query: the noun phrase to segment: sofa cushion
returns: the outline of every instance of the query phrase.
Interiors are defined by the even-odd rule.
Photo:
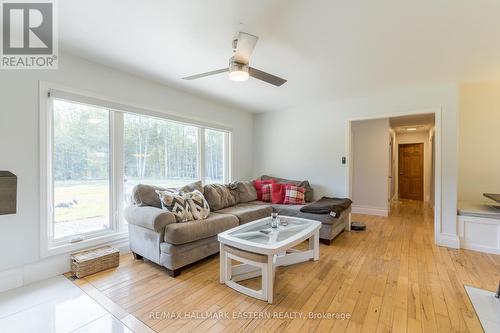
[[[217,213],[210,213],[207,219],[190,221],[182,223],[178,223],[168,224],[165,229],[165,241],[172,244],[183,244],[214,236],[222,232],[237,226],[239,225],[237,216]]]
[[[202,247],[209,246],[214,243],[219,243],[216,235],[211,237],[205,238],[197,241],[178,245],[172,244],[163,241],[160,245],[160,251],[166,254],[173,255],[179,254],[189,256],[189,253],[197,248]]]
[[[241,203],[237,205],[220,210],[216,213],[221,213],[235,215],[238,219],[240,224],[251,222],[259,219],[271,216],[272,211],[272,207],[269,203],[265,204],[254,204],[251,202],[247,203]]]
[[[191,192],[197,190],[203,193],[203,187],[201,181],[197,181],[179,188],[174,189],[172,188],[167,188],[144,184],[139,184],[135,186],[132,190],[132,199],[133,203],[142,206],[151,206],[161,208],[161,202],[156,190],[162,191],[169,190],[174,190],[186,192]]]
[[[239,181],[237,182],[237,187],[239,194],[241,204],[242,203],[250,202],[256,200],[257,200],[257,193],[252,181]]]
[[[239,203],[239,194],[236,186],[231,189],[229,185],[217,184],[208,184],[204,186],[204,195],[210,207],[211,211],[217,211],[224,208],[232,206]]]
[[[304,207],[304,205],[282,205],[278,204],[276,205],[272,205],[274,211],[283,216],[295,217],[313,220],[318,221],[324,224],[333,224],[339,219],[328,214],[322,214],[304,213],[300,211],[300,208]]]
[[[305,201],[308,202],[312,202],[313,200],[313,190],[311,186],[310,185],[309,181],[305,180],[301,181],[284,179],[282,178],[274,177],[266,175],[262,175],[264,176],[261,176],[261,180],[267,180],[274,179],[276,183],[287,184],[289,184],[305,188]]]
[[[203,181],[195,181],[179,188],[178,189],[179,191],[184,192],[192,192],[196,190],[200,192],[202,193],[200,194],[204,194],[204,188],[202,182]]]

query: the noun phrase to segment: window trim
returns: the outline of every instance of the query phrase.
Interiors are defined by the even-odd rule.
[[[112,98],[101,96],[92,92],[76,90],[57,84],[39,81],[39,101],[40,137],[39,141],[40,161],[40,257],[48,257],[53,255],[69,253],[73,251],[117,241],[125,241],[128,237],[128,230],[123,216],[124,204],[123,196],[124,186],[118,179],[124,179],[124,156],[123,152],[124,114],[127,113],[155,118],[178,123],[198,127],[198,177],[204,183],[205,163],[205,128],[223,132],[225,141],[224,154],[224,182],[230,182],[232,174],[232,127],[222,124],[203,121],[199,119],[138,105],[124,103]],[[108,109],[110,113],[110,172],[110,202],[109,215],[110,229],[103,230],[86,234],[87,238],[75,243],[68,242],[68,238],[52,241],[53,229],[53,210],[54,188],[52,171],[53,133],[52,105],[54,98],[74,103],[80,103]]]
[[[187,117],[183,114],[166,110],[161,110],[135,104],[131,103],[125,103],[112,98],[99,96],[93,93],[73,90],[56,85],[47,84],[46,93],[50,92],[51,96],[62,100],[66,100],[72,102],[78,102],[84,104],[108,109],[114,111],[152,117],[175,122],[190,126],[202,127],[227,132],[232,132],[233,130],[232,126],[215,122],[208,122],[195,117]]]
[[[120,169],[118,163],[114,160],[123,153],[122,152],[115,141],[123,135],[115,135],[117,123],[116,118],[116,113],[111,110],[107,109],[108,113],[108,133],[109,137],[108,142],[109,155],[108,174],[109,196],[108,208],[109,206],[108,215],[109,228],[93,231],[76,236],[67,236],[54,239],[54,197],[55,181],[53,175],[53,165],[52,165],[54,149],[54,125],[53,101],[62,99],[54,98],[48,98],[48,104],[47,114],[48,124],[47,139],[45,143],[47,148],[47,152],[45,156],[47,170],[46,174],[48,186],[46,190],[48,196],[44,204],[47,208],[46,221],[47,239],[48,249],[63,248],[68,245],[73,245],[74,248],[80,248],[75,244],[86,243],[93,239],[103,238],[118,233],[123,230],[116,215],[117,211],[116,207],[117,201],[116,196],[112,194],[117,183],[116,179],[115,172]],[[83,240],[72,243],[71,240],[79,236],[83,237]],[[66,102],[78,104],[79,103],[65,100]]]
[[[232,180],[232,164],[231,139],[232,133],[211,128],[200,128],[203,130],[198,133],[204,138],[200,142],[201,147],[198,148],[202,150],[203,154],[199,156],[205,156],[205,138],[206,140],[205,131],[207,129],[222,132],[224,137],[223,138],[224,142],[223,149],[223,156],[224,160],[223,167],[224,171],[223,176],[223,183],[230,183]],[[203,172],[200,173],[200,178],[205,184],[205,160],[203,157],[202,164]]]

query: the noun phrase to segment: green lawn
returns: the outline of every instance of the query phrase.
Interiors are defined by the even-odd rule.
[[[72,203],[74,199],[78,202],[69,207],[59,208],[54,208],[55,222],[63,222],[96,217],[105,216],[108,214],[109,200],[109,186],[107,181],[87,181],[81,182],[69,181],[55,182],[54,193],[54,201],[55,205],[62,203]]]
[[[109,202],[109,183],[105,180],[94,180],[90,181],[56,181],[54,188],[54,200],[55,206],[61,203],[69,204],[76,200],[76,205],[75,203],[69,207],[58,208],[54,208],[55,222],[65,222],[105,216],[108,216]],[[142,183],[167,187],[180,187],[194,180],[179,179],[175,180],[155,179],[137,180],[139,179],[128,179],[125,186],[126,198],[130,193],[132,188],[137,184]]]

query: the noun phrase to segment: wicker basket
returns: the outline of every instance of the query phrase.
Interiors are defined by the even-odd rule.
[[[119,266],[119,250],[108,246],[94,249],[73,254],[71,257],[71,271],[77,278],[81,278],[107,269]]]

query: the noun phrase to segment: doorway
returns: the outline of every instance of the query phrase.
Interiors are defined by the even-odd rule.
[[[347,196],[353,199],[353,212],[364,214],[388,216],[393,211],[389,208],[397,207],[399,212],[402,206],[413,209],[409,206],[422,207],[427,207],[433,210],[434,226],[434,235],[436,243],[441,232],[441,175],[440,171],[441,165],[441,115],[440,108],[420,111],[352,118],[347,121],[347,155],[346,192]],[[399,200],[399,144],[423,143],[424,149],[423,166],[423,193],[418,196],[418,200]],[[358,124],[376,120],[389,120],[389,137],[384,134],[386,144],[371,139],[364,147],[366,151],[372,152],[376,150],[376,157],[368,159],[368,162],[358,157],[359,148],[357,142],[360,136],[356,130]],[[361,200],[356,194],[357,185],[361,184],[363,189],[363,195],[368,187],[375,184],[371,180],[376,176],[377,180],[377,188],[384,186],[389,195],[385,196],[388,201],[385,211],[372,206],[357,207]],[[374,162],[388,160],[390,164],[387,168],[385,173],[373,173]],[[367,180],[359,176],[359,170],[364,170],[371,178]],[[370,198],[381,198],[383,195],[374,195],[371,190]],[[385,176],[385,185],[380,181]],[[383,150],[370,148],[382,147]],[[386,185],[388,177],[390,186]]]
[[[398,176],[398,187],[399,191],[398,196],[401,199],[406,199],[423,201],[424,191],[424,143],[413,143],[411,144],[399,144],[398,149],[398,159],[399,163],[398,168],[399,175]]]

